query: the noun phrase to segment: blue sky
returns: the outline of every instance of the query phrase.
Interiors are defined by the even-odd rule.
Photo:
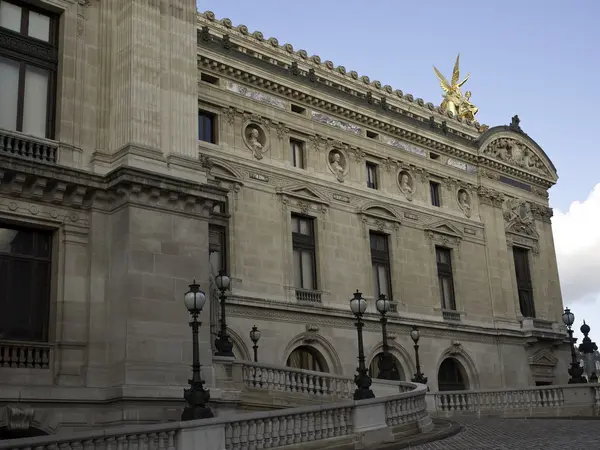
[[[266,38],[275,36],[281,45],[287,43],[339,65],[436,104],[441,102],[440,87],[432,68],[433,64],[449,78],[457,52],[461,54],[461,75],[472,74],[465,87],[473,92],[471,100],[479,109],[478,120],[491,126],[509,123],[512,116],[518,113],[523,130],[539,143],[557,167],[560,180],[551,190],[551,203],[558,218],[554,225],[564,299],[583,319],[583,313],[600,341],[600,256],[600,232],[591,227],[585,230],[587,235],[571,236],[583,221],[600,220],[600,187],[596,195],[591,195],[595,186],[600,183],[600,149],[594,136],[600,128],[600,0],[501,0],[407,1],[305,0],[301,1],[263,0],[256,2],[237,0],[201,0],[197,2],[199,11],[212,10],[219,19],[229,17],[235,25],[243,23],[252,31],[260,30]],[[580,281],[582,274],[595,280]]]

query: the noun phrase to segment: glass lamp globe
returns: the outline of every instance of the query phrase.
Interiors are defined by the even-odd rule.
[[[362,293],[357,290],[354,294],[350,301],[350,308],[352,312],[356,315],[362,315],[365,311],[367,306],[366,302],[362,296]]]
[[[380,294],[378,299],[376,301],[376,307],[379,313],[383,314],[388,312],[390,308],[390,301],[386,298],[385,294]]]
[[[261,335],[261,333],[256,326],[253,326],[251,331],[250,332],[250,338],[252,342],[256,344],[259,340]]]
[[[195,281],[189,286],[190,290],[184,295],[184,303],[189,312],[198,312],[202,310],[206,300],[205,293],[199,289],[199,285]]]
[[[410,333],[411,338],[414,342],[415,344],[419,341],[420,337],[420,334],[418,328],[415,326],[414,325]]]
[[[228,275],[226,274],[225,270],[221,269],[218,274],[215,278],[215,283],[218,289],[224,291],[228,290],[230,286],[230,279]]]
[[[573,325],[575,318],[574,314],[571,312],[569,308],[565,308],[562,318],[564,324],[569,327]]]

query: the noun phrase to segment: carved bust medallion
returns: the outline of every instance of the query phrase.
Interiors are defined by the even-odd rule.
[[[341,149],[336,149],[331,150],[328,155],[328,163],[329,167],[332,172],[336,177],[339,182],[343,182],[348,172],[348,164],[347,159],[345,155]]]
[[[397,177],[397,183],[399,188],[402,193],[406,196],[407,200],[412,201],[415,190],[415,183],[413,178],[411,174],[406,170],[399,170]]]
[[[253,152],[254,156],[258,159],[262,159],[264,154],[268,149],[267,135],[265,131],[262,126],[256,123],[250,123],[246,125],[243,131],[243,136],[244,142],[249,149]]]
[[[466,190],[461,188],[457,193],[457,199],[458,205],[465,215],[465,216],[470,217],[472,208],[471,205],[471,199],[469,194]]]

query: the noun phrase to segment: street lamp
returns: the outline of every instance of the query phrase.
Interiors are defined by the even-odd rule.
[[[584,322],[582,326],[581,326],[580,330],[584,335],[582,342],[578,348],[579,352],[583,354],[584,365],[586,374],[589,382],[594,383],[598,383],[598,377],[596,373],[595,359],[594,352],[598,350],[598,347],[596,343],[591,341],[588,335],[590,331],[590,327]]]
[[[427,384],[427,379],[421,371],[419,355],[419,347],[418,343],[420,336],[419,329],[414,325],[411,331],[410,335],[414,343],[416,364],[416,372],[414,376],[411,381],[416,383]]]
[[[258,346],[257,344],[260,338],[261,334],[261,333],[257,328],[254,324],[249,334],[250,338],[254,345],[253,344],[254,358],[254,362],[257,362],[257,354]]]
[[[220,292],[221,318],[219,335],[215,341],[215,346],[217,350],[215,356],[235,357],[232,351],[233,345],[227,333],[226,314],[225,308],[226,298],[225,292],[229,289],[231,281],[225,270],[221,269],[215,279],[215,283]]]
[[[365,358],[364,354],[362,330],[363,328],[362,316],[366,310],[368,304],[357,289],[350,301],[350,309],[357,319],[356,326],[358,334],[358,359],[359,365],[354,380],[357,387],[353,395],[354,400],[359,400],[373,398],[376,397],[370,388],[372,381],[368,374],[365,364]]]
[[[195,281],[189,286],[190,290],[184,295],[184,304],[192,316],[192,320],[189,324],[192,329],[193,345],[193,361],[192,368],[193,374],[192,379],[188,381],[190,388],[184,390],[184,398],[187,404],[182,414],[182,421],[210,418],[214,417],[212,411],[207,405],[210,398],[210,392],[203,387],[205,382],[202,380],[200,371],[199,350],[198,333],[201,323],[197,320],[199,315],[202,310],[206,300],[205,293],[199,290],[199,286]]]
[[[378,299],[376,301],[376,308],[381,316],[380,323],[381,321],[382,331],[383,355],[380,360],[379,372],[376,378],[389,380],[393,379],[393,370],[394,366],[389,349],[387,338],[387,329],[386,331],[387,319],[386,314],[390,308],[390,301],[386,298],[385,294],[380,294]]]
[[[587,383],[583,375],[583,369],[577,360],[575,352],[575,347],[574,343],[572,326],[574,322],[575,318],[574,314],[570,310],[569,308],[565,308],[564,312],[562,316],[563,323],[567,326],[568,330],[570,346],[571,350],[571,368],[567,370],[571,377],[567,383],[572,384]]]

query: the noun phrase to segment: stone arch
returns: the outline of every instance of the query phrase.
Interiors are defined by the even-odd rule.
[[[7,439],[52,435],[56,434],[60,424],[56,415],[50,411],[15,405],[16,406],[6,406],[0,409],[0,440]]]
[[[416,370],[409,352],[402,346],[398,343],[393,341],[388,343],[389,352],[398,360],[403,370],[404,380],[409,382]],[[367,363],[367,367],[370,367],[375,357],[383,352],[383,343],[379,342],[369,353],[366,359]]]
[[[211,158],[211,165],[210,174],[216,178],[222,180],[232,182],[242,183],[243,179],[242,174],[235,168],[225,161],[217,160]]]
[[[388,206],[384,204],[379,202],[372,201],[366,203],[357,211],[361,214],[365,214],[390,219],[397,222],[400,222],[400,218],[396,212]]]
[[[467,390],[474,390],[479,388],[479,378],[475,363],[465,350],[461,348],[455,348],[454,347],[444,351],[438,360],[438,363],[436,369],[436,377],[439,385],[439,379],[440,369],[445,360],[451,360],[459,364],[458,368],[461,370],[464,377],[465,386]]]
[[[243,338],[237,333],[235,331],[228,327],[228,334],[233,344],[233,350],[235,355],[237,359],[247,361],[253,361],[253,357],[252,357],[248,347],[245,343]]]
[[[343,373],[342,365],[339,356],[331,343],[326,339],[324,337],[313,332],[305,332],[294,337],[286,347],[279,359],[284,366],[287,361],[289,356],[296,348],[303,346],[311,347],[318,351],[322,355],[330,373],[339,374]]]

